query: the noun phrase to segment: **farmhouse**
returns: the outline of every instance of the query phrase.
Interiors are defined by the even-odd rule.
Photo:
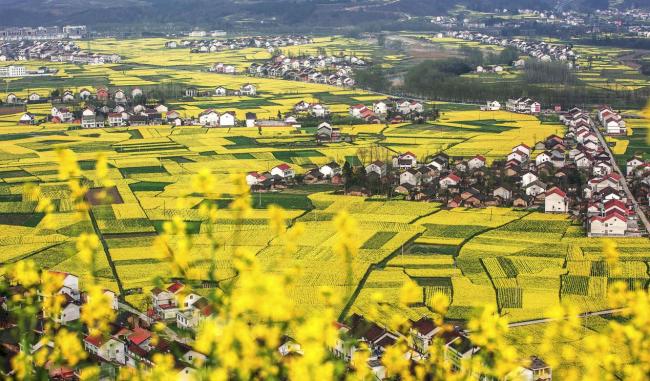
[[[440,179],[439,182],[439,186],[443,189],[447,189],[451,187],[457,187],[461,180],[461,178],[453,173],[451,173],[446,176]]]
[[[624,236],[627,229],[627,218],[628,217],[615,210],[603,216],[595,216],[590,218],[589,223],[589,236]]]
[[[323,118],[329,115],[329,109],[325,106],[321,104],[317,103],[313,104],[308,105],[308,112],[313,116],[319,118]]]
[[[377,160],[365,167],[365,170],[367,174],[376,173],[379,177],[383,177],[386,176],[387,172],[387,164],[382,161]]]
[[[334,176],[342,174],[341,173],[341,169],[340,165],[335,162],[331,162],[329,163],[324,165],[319,168],[319,170],[326,178],[330,178]]]
[[[421,180],[421,176],[420,172],[412,168],[405,171],[400,174],[400,185],[404,185],[406,184],[410,185],[414,187],[420,185]]]
[[[116,127],[124,125],[124,121],[123,118],[122,113],[117,112],[113,112],[108,114],[108,125],[111,127]]]
[[[544,202],[545,204],[545,213],[564,213],[568,212],[568,199],[565,192],[557,187],[553,187],[546,191]]]
[[[283,179],[290,179],[294,177],[295,173],[293,169],[288,165],[288,164],[284,163],[277,166],[273,167],[271,171],[271,175],[276,176],[278,176]]]
[[[19,124],[26,125],[31,125],[36,123],[35,117],[34,114],[27,112],[21,116],[19,120]]]
[[[472,170],[481,168],[485,167],[486,161],[485,157],[481,156],[482,155],[478,155],[468,161],[467,164],[469,169]]]
[[[156,287],[151,290],[150,294],[153,311],[160,319],[167,320],[175,319],[179,308],[178,303],[178,297],[185,286],[179,282],[174,282],[163,289]]]
[[[213,127],[219,125],[220,119],[220,118],[219,114],[215,111],[211,109],[209,109],[204,111],[199,114],[199,123],[203,126],[209,127]]]
[[[224,127],[231,127],[236,125],[236,116],[234,111],[227,111],[219,115],[219,126]]]
[[[257,89],[255,85],[251,84],[245,84],[240,87],[240,94],[244,96],[255,96],[257,93]]]
[[[393,167],[403,169],[407,169],[414,168],[417,164],[417,160],[416,155],[410,152],[407,152],[393,157]]]
[[[498,186],[492,193],[493,197],[497,197],[504,201],[509,201],[512,197],[512,191],[511,191],[503,186]]]
[[[629,159],[626,163],[626,175],[629,176],[633,174],[634,170],[640,166],[645,164],[645,162],[638,156],[634,156],[633,158]]]
[[[249,172],[246,176],[246,181],[249,186],[257,185],[260,184],[266,180],[265,176],[259,173],[254,171],[255,172]]]

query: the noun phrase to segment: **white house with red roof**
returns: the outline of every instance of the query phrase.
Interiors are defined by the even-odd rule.
[[[599,177],[589,180],[588,184],[592,191],[593,192],[599,192],[605,188],[610,187],[618,191],[621,189],[620,183],[621,177],[618,173],[613,172],[603,177]]]
[[[477,169],[485,167],[486,163],[486,158],[481,155],[476,155],[476,156],[469,160],[467,164],[468,164],[468,168],[471,170]]]
[[[351,116],[357,118],[362,118],[362,114],[367,110],[367,111],[371,111],[366,106],[361,104],[357,104],[357,105],[350,106],[349,111]]]
[[[294,177],[295,173],[293,169],[288,164],[284,163],[279,165],[272,168],[270,173],[274,176],[278,176],[284,179],[289,179]]]
[[[613,199],[605,202],[603,207],[605,215],[615,211],[620,213],[623,215],[629,215],[633,213],[622,200]]]
[[[546,191],[544,202],[545,202],[545,213],[568,213],[568,197],[564,191],[557,187],[552,187]]]
[[[616,210],[614,210],[604,216],[595,216],[590,218],[589,227],[589,236],[624,236],[627,229],[627,216]]]
[[[249,172],[246,176],[246,181],[249,186],[257,185],[261,183],[265,180],[266,180],[265,176],[255,171],[251,172]]]
[[[122,365],[126,364],[126,343],[114,336],[110,336],[106,337],[102,335],[92,336],[89,335],[84,338],[84,344],[85,350],[91,354],[96,356],[107,362],[116,363]]]
[[[185,286],[179,282],[175,282],[163,289],[157,287],[151,290],[152,307],[155,314],[161,318],[166,320],[175,318],[176,313],[178,310],[178,298],[181,291]]]
[[[442,189],[446,189],[450,187],[458,186],[461,180],[461,178],[453,173],[451,173],[446,176],[442,178],[439,180],[439,184]]]

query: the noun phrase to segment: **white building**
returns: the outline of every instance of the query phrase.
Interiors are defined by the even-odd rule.
[[[330,162],[330,163],[324,165],[319,168],[320,173],[322,173],[324,177],[330,178],[334,176],[342,174],[341,173],[341,167],[338,163],[334,162]]]
[[[220,117],[218,113],[215,111],[210,109],[205,111],[204,111],[199,114],[199,123],[204,126],[208,126],[213,127],[219,125]]]
[[[295,177],[295,173],[293,169],[288,164],[284,163],[274,167],[271,171],[271,175],[276,176],[278,176],[285,179],[289,179]]]
[[[374,173],[375,173],[381,177],[382,177],[386,176],[387,170],[387,166],[384,162],[377,160],[365,167],[366,172],[367,174]]]
[[[0,67],[0,77],[20,77],[25,76],[27,75],[27,71],[25,67],[24,66],[14,65],[10,65],[12,66],[4,67]]]
[[[627,217],[617,211],[613,211],[602,217],[598,216],[591,217],[589,227],[589,235],[606,236],[624,236],[627,229]]]
[[[544,199],[545,203],[545,213],[568,213],[568,199],[565,192],[560,189],[556,187],[553,187],[547,191]]]
[[[228,112],[225,112],[219,116],[219,125],[222,127],[230,127],[235,126],[236,122],[235,112],[231,111],[226,111]]]

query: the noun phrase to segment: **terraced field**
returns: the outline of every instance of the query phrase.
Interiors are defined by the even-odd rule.
[[[441,118],[430,124],[340,125],[342,133],[353,137],[352,142],[317,145],[313,128],[218,128],[151,126],[83,130],[67,124],[18,125],[21,112],[0,117],[0,266],[32,257],[41,267],[71,272],[87,279],[88,269],[81,266],[74,240],[82,232],[95,232],[103,238],[104,252],[97,264],[103,286],[129,295],[126,300],[140,306],[153,277],[169,275],[152,245],[164,222],[176,217],[184,222],[193,244],[187,260],[196,267],[195,280],[203,280],[209,268],[210,234],[216,234],[221,244],[216,267],[219,280],[234,278],[232,254],[243,248],[257,255],[266,271],[299,270],[290,292],[299,308],[316,313],[322,305],[317,293],[324,285],[342,298],[341,314],[360,312],[385,318],[395,311],[414,319],[432,313],[429,302],[439,292],[451,299],[450,318],[463,319],[488,302],[493,302],[514,321],[543,316],[549,306],[566,299],[588,311],[602,308],[603,296],[611,279],[625,279],[631,287],[645,287],[648,279],[648,240],[617,240],[624,259],[623,272],[616,274],[602,261],[602,240],[585,238],[581,228],[563,217],[495,208],[442,210],[439,204],[334,195],[335,185],[298,186],[278,193],[255,194],[252,200],[253,211],[242,221],[225,209],[238,191],[231,175],[266,170],[286,162],[300,174],[331,161],[367,164],[376,159],[388,160],[395,154],[411,150],[421,159],[442,151],[452,156],[484,155],[490,161],[503,158],[517,143],[533,144],[551,134],[560,134],[564,127],[528,116],[501,112],[483,112],[470,105],[437,103]],[[352,103],[369,103],[384,96],[361,91],[288,81],[213,74],[201,70],[215,62],[240,63],[269,58],[260,49],[192,55],[181,50],[161,50],[162,38],[127,41],[93,41],[92,50],[123,53],[126,61],[119,65],[89,66],[54,64],[61,70],[56,78],[12,80],[6,88],[22,97],[32,90],[47,95],[55,88],[159,86],[212,88],[221,85],[234,89],[249,81],[258,85],[259,97],[215,97],[167,99],[164,103],[184,116],[194,116],[208,108],[234,112],[241,120],[246,112],[256,112],[259,119],[288,112],[297,101],[318,99],[342,116]],[[79,213],[67,184],[58,178],[57,151],[61,147],[73,151],[83,172],[83,184],[92,192],[108,192],[111,201],[94,203],[87,212]],[[358,253],[349,264],[335,252],[338,235],[332,219],[341,210],[347,210],[359,225],[354,238]],[[282,240],[267,225],[271,203],[284,207],[293,230],[302,225],[304,233],[295,240],[296,252],[286,256]],[[206,169],[214,174],[219,195],[207,197],[190,193],[192,176]],[[397,302],[401,285],[413,281],[422,289],[422,301],[404,309]],[[341,49],[345,45],[356,54],[371,56],[374,52],[345,39],[328,39],[308,48]],[[42,194],[52,200],[52,212],[47,219],[25,184],[39,183]],[[208,203],[221,207],[215,230],[208,232],[200,207]],[[109,188],[104,188],[95,167],[99,153],[107,157]],[[51,104],[29,104],[26,109],[41,119],[49,113]],[[627,150],[644,144],[630,140]]]

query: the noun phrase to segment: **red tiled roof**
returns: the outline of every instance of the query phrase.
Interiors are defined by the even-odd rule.
[[[452,173],[448,175],[445,178],[445,179],[448,178],[456,182],[458,182],[462,179],[456,175]]]
[[[566,193],[559,188],[557,187],[552,187],[552,188],[546,191],[546,196],[550,196],[552,194],[556,194],[563,198],[566,197]]]
[[[149,331],[145,329],[138,327],[136,328],[135,328],[133,333],[129,336],[129,340],[135,344],[138,345],[142,344],[145,341],[150,338],[151,338],[152,333]]]
[[[606,176],[606,178],[610,178],[615,181],[620,181],[621,177],[622,176],[617,173],[613,172]]]
[[[605,217],[596,216],[591,218],[591,222],[596,221],[604,222],[609,220],[613,218],[617,218],[623,221],[627,221],[627,217],[622,214],[618,211],[614,210],[615,211],[611,211],[604,216]]]
[[[178,282],[174,282],[169,286],[167,288],[168,291],[175,294],[176,293],[185,286],[182,283]]]
[[[291,168],[288,164],[285,163],[281,164],[275,167],[283,171],[285,171],[291,169]]]
[[[103,337],[100,335],[96,336],[92,336],[88,335],[84,340],[86,342],[98,348],[104,343]]]
[[[622,211],[626,211],[627,213],[627,207],[625,203],[623,201],[615,199],[613,199],[606,202],[605,201],[604,208],[605,206],[605,211],[609,211],[609,209],[617,207],[621,209]]]

